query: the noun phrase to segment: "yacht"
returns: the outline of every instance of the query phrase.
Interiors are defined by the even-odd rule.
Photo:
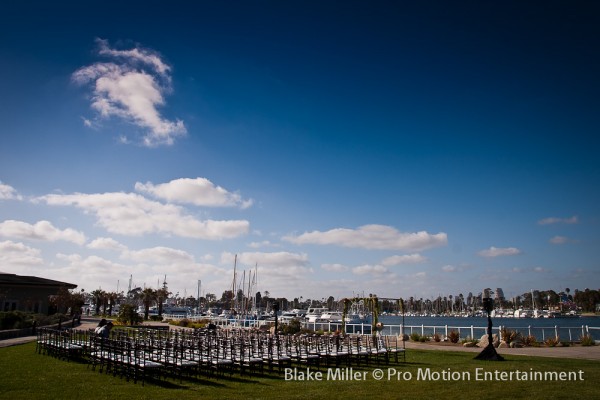
[[[309,307],[307,311],[306,312],[305,318],[307,321],[312,323],[317,322],[317,319],[320,319],[323,313],[329,312],[328,308],[318,307]]]
[[[328,323],[326,322],[337,323],[341,323],[343,319],[343,313],[339,311],[329,311],[325,312],[318,318],[316,322],[323,322]]]

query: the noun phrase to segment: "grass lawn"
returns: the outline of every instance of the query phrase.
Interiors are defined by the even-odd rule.
[[[584,360],[512,356],[505,362],[489,362],[473,360],[473,353],[456,352],[408,350],[406,363],[377,366],[383,374],[381,381],[374,378],[373,365],[369,368],[354,368],[353,372],[367,379],[363,380],[327,380],[327,368],[321,367],[322,381],[301,381],[285,380],[285,375],[276,373],[259,376],[241,377],[235,372],[233,377],[192,379],[181,382],[173,378],[148,382],[144,386],[93,370],[83,363],[63,361],[52,357],[35,353],[35,343],[0,349],[0,399],[7,399],[179,399],[365,399],[372,397],[383,399],[399,398],[408,399],[433,398],[437,399],[464,398],[508,399],[529,398],[549,399],[598,398],[598,382],[600,378],[600,362]],[[516,370],[528,372],[577,372],[577,381],[518,381],[514,375]],[[477,368],[489,373],[513,372],[513,381],[502,381],[500,375],[493,377],[491,381],[477,381]],[[460,380],[443,380],[443,371]],[[420,380],[428,370],[433,374]],[[298,367],[298,371],[306,373],[306,368]],[[394,376],[388,380],[388,371]],[[340,368],[339,372],[346,372],[346,368]],[[400,374],[400,381],[394,371]],[[332,367],[331,374],[337,371]],[[440,379],[434,380],[439,373]]]

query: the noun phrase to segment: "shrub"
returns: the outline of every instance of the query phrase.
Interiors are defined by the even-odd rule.
[[[582,346],[595,346],[595,340],[589,335],[584,335],[580,337],[580,342]]]
[[[439,333],[435,333],[432,338],[436,342],[440,342],[441,340],[441,335]]]
[[[6,312],[0,312],[0,330],[21,329],[30,326],[33,321],[32,316],[20,311],[10,311]],[[26,321],[29,320],[29,323]]]
[[[502,340],[509,344],[516,341],[521,338],[521,334],[515,330],[508,329],[506,328],[502,328],[501,333]]]
[[[410,340],[412,341],[419,342],[421,337],[420,333],[414,332],[410,334]]]
[[[184,318],[178,321],[180,322],[177,325],[181,327],[189,327],[187,326],[191,323],[190,322],[187,318]]]
[[[559,337],[555,337],[553,338],[549,338],[544,341],[544,344],[549,347],[556,347],[560,342]]]
[[[460,339],[460,335],[458,331],[452,330],[454,331],[449,332],[448,336],[448,340],[452,343],[458,343],[458,342]]]
[[[301,323],[299,319],[297,318],[293,318],[289,323],[280,325],[280,331],[285,334],[295,334],[300,332],[301,330]]]
[[[148,318],[152,321],[157,322],[159,322],[163,320],[162,316],[157,315],[153,315]]]
[[[129,304],[123,304],[120,308],[117,318],[118,322],[124,325],[137,325],[143,322],[143,318],[138,314],[136,309],[133,305]]]
[[[529,335],[527,336],[522,338],[521,340],[524,346],[530,346],[534,347],[539,345],[535,336],[531,335]]]
[[[19,311],[10,311],[6,312],[0,312],[0,330],[21,329],[32,327],[34,320],[37,324],[37,326],[45,326],[58,323],[59,319],[63,322],[70,320],[71,318],[63,314],[58,313],[48,316],[41,314],[36,314]]]

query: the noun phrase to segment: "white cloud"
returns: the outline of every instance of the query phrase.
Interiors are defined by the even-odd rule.
[[[382,265],[386,266],[390,266],[406,264],[417,264],[426,262],[427,258],[417,253],[413,254],[407,255],[397,255],[386,258],[382,261]]]
[[[535,267],[534,269],[533,267],[533,271],[537,273],[543,273],[548,271],[544,268],[542,267]]]
[[[267,247],[280,247],[279,245],[271,242],[267,240],[259,242],[250,242],[252,243],[248,244],[248,247],[256,249],[258,248]]]
[[[83,245],[86,239],[84,234],[73,229],[68,228],[63,230],[56,228],[48,221],[40,221],[32,225],[26,222],[11,220],[6,220],[0,224],[0,236],[28,240],[52,241],[52,242],[61,240]]]
[[[370,265],[365,265],[360,266],[352,268],[352,272],[355,274],[360,275],[370,274],[379,275],[389,272],[389,270],[385,267],[381,265]]]
[[[109,250],[121,252],[127,250],[127,247],[123,245],[117,241],[111,238],[102,237],[94,240],[90,242],[87,246],[88,248],[98,250]]]
[[[0,180],[0,200],[22,200],[22,196],[12,187],[9,185],[3,184]]]
[[[34,266],[43,264],[43,260],[40,256],[40,250],[28,246],[22,243],[18,243],[10,241],[4,241],[0,243],[0,264],[2,268],[11,267]]]
[[[98,113],[101,118],[116,117],[123,119],[146,130],[142,144],[151,147],[161,145],[171,145],[176,138],[186,134],[186,129],[182,120],[171,121],[163,118],[157,108],[165,104],[164,95],[171,92],[171,80],[170,73],[171,69],[154,51],[137,47],[130,50],[116,50],[109,47],[108,41],[97,38],[98,54],[112,59],[116,62],[97,63],[81,68],[73,73],[72,80],[80,85],[91,84],[92,88],[92,100],[91,107]]]
[[[344,272],[349,270],[349,267],[346,266],[341,264],[322,264],[321,267],[324,270],[332,272]]]
[[[577,216],[573,216],[569,218],[564,218],[550,217],[539,220],[538,223],[540,225],[559,224],[557,223],[568,224],[577,224],[579,221]]]
[[[148,233],[172,234],[183,237],[213,240],[232,238],[248,233],[249,227],[248,221],[242,220],[217,221],[211,220],[200,221],[190,215],[186,215],[181,207],[149,200],[138,194],[118,192],[120,193],[88,194],[77,193],[68,195],[50,194],[37,199],[50,205],[63,206],[74,206],[95,215],[99,224],[112,233],[136,236]]]
[[[550,243],[558,245],[577,242],[577,241],[564,236],[553,236],[549,241]]]
[[[144,65],[148,65],[160,75],[170,80],[169,74],[171,69],[170,66],[163,62],[157,53],[150,50],[135,48],[131,50],[116,50],[110,48],[107,40],[97,39],[96,41],[99,47],[98,53],[101,55],[111,56],[115,58],[121,58],[128,62],[137,61]]]
[[[196,179],[182,178],[170,181],[171,182],[155,185],[149,181],[145,184],[138,182],[135,185],[136,191],[149,194],[157,198],[170,202],[187,203],[199,206],[218,207],[239,207],[243,209],[250,207],[254,201],[250,200],[245,200],[237,193],[232,193],[219,186],[215,186],[209,179],[197,177]]]
[[[123,258],[129,259],[134,261],[155,264],[169,264],[192,263],[194,262],[194,257],[185,251],[166,247],[158,246],[159,247],[150,248],[134,251],[128,251],[123,254]]]
[[[310,269],[308,258],[306,254],[302,254],[286,252],[245,252],[237,255],[237,264],[238,280],[241,280],[242,275],[242,271],[249,270],[254,282],[254,273],[257,269],[258,275],[258,283],[263,290],[269,290],[273,295],[275,290],[280,289],[281,296],[291,297],[290,290],[296,288],[303,293],[305,287],[306,288],[310,286],[312,282],[309,278],[313,273],[312,267]],[[230,284],[233,274],[233,269],[235,254],[227,252],[221,254],[220,264],[229,268],[230,276],[226,277],[224,284]],[[249,273],[245,275],[249,279]],[[287,288],[287,294],[283,289]]]
[[[307,254],[302,254],[286,252],[245,252],[237,255],[237,262],[239,266],[244,266],[254,268],[255,264],[262,267],[306,267],[309,263]],[[229,265],[233,265],[235,256],[234,254],[225,252],[221,256],[221,264]]]
[[[446,265],[442,267],[442,271],[447,272],[454,272],[458,269],[455,266],[451,265]]]
[[[174,249],[162,248],[151,248],[128,253],[128,260],[134,263],[119,263],[94,255],[85,258],[79,254],[57,254],[56,259],[63,262],[63,265],[53,266],[53,276],[57,279],[69,282],[69,277],[78,276],[78,282],[82,282],[89,291],[98,288],[111,291],[120,286],[120,290],[126,290],[129,278],[132,277],[134,287],[155,287],[163,282],[166,274],[170,291],[179,291],[182,296],[185,289],[189,289],[188,295],[194,293],[198,278],[210,276],[224,276],[225,270],[209,264],[195,263],[192,256],[185,256],[185,252]],[[168,255],[175,255],[179,257],[169,259]]]
[[[482,250],[478,253],[481,256],[490,258],[502,256],[511,256],[521,254],[521,251],[518,249],[513,247],[503,248],[498,248],[493,246],[488,249]]]
[[[354,229],[338,228],[324,232],[318,231],[308,232],[298,236],[287,236],[282,239],[297,244],[302,244],[337,245],[345,247],[386,250],[407,250],[418,251],[434,247],[443,246],[447,244],[447,237],[446,233],[430,234],[424,231],[413,233],[406,233],[400,232],[393,227],[381,225],[367,225]]]

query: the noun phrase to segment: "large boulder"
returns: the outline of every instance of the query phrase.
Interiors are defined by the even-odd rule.
[[[477,345],[478,347],[482,347],[483,348],[487,346],[489,342],[487,334],[483,334],[485,335],[482,335]],[[493,334],[492,337],[492,342],[493,346],[497,348],[500,344],[500,341],[497,334]]]

